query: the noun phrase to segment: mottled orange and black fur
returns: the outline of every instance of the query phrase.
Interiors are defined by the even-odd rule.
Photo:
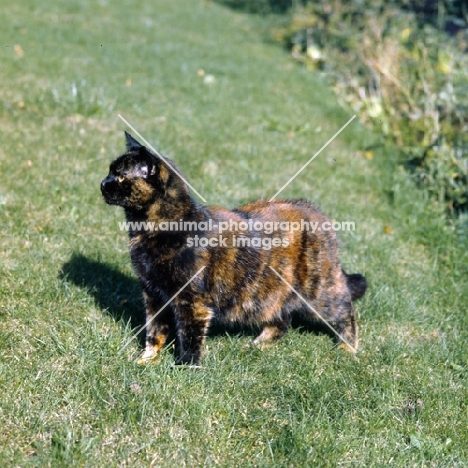
[[[188,241],[196,235],[211,239],[220,235],[218,229],[191,231],[149,231],[135,227],[129,231],[131,259],[142,286],[146,305],[147,320],[151,323],[147,326],[146,348],[139,361],[144,362],[153,359],[163,347],[171,331],[175,331],[178,343],[178,363],[199,364],[206,331],[213,321],[261,327],[262,332],[255,340],[257,344],[269,342],[281,337],[288,330],[293,312],[301,312],[315,321],[317,317],[277,275],[270,267],[274,268],[325,319],[330,322],[342,338],[356,350],[358,345],[358,333],[352,302],[364,294],[367,285],[363,275],[347,275],[340,266],[337,237],[334,231],[280,231],[268,235],[252,230],[234,230],[221,233],[227,240],[228,247],[199,247]],[[261,200],[230,210],[215,206],[202,206],[192,199],[186,184],[174,171],[180,172],[172,161],[159,158],[127,134],[127,152],[111,163],[109,175],[102,181],[101,190],[106,203],[123,206],[128,221],[136,222],[191,221],[199,222],[211,220],[216,224],[222,221],[297,221],[304,220],[322,223],[328,220],[317,207],[304,200],[277,200],[270,202]],[[267,249],[249,246],[232,246],[233,238],[281,237],[283,244]],[[169,300],[203,266],[202,272],[158,315],[160,306]]]

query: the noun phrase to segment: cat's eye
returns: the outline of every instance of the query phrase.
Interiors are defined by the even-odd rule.
[[[120,175],[121,176],[117,176],[117,180],[119,183],[123,182],[124,178],[124,177]]]

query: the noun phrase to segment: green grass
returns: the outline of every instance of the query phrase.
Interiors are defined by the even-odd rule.
[[[236,13],[206,1],[160,0],[156,2],[124,2],[113,8],[109,2],[7,2],[2,11],[0,87],[0,215],[2,221],[0,303],[0,466],[416,466],[464,466],[468,464],[467,252],[466,225],[445,220],[422,192],[417,190],[374,137],[355,121],[284,191],[284,197],[306,197],[319,204],[332,219],[356,221],[356,231],[340,233],[343,263],[348,272],[363,272],[371,283],[367,295],[357,304],[362,348],[356,360],[335,348],[330,337],[295,328],[275,346],[263,351],[244,346],[253,338],[247,334],[219,333],[208,338],[201,370],[174,367],[171,350],[164,351],[160,364],[141,368],[134,363],[141,349],[136,340],[119,355],[142,311],[140,293],[128,258],[126,234],[117,229],[124,213],[103,203],[98,188],[111,160],[123,151],[125,126],[116,115],[123,114],[152,144],[177,161],[190,182],[210,203],[231,206],[273,194],[349,119],[322,80],[291,62],[284,52],[265,40],[266,21]],[[201,69],[216,78],[210,85],[196,72]],[[372,147],[372,160],[363,155]]]

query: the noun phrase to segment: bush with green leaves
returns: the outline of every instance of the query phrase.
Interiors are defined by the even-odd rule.
[[[450,210],[464,210],[468,208],[468,95],[468,60],[464,38],[453,38],[428,24],[421,26],[416,16],[384,1],[362,0],[346,1],[342,0],[324,1],[311,3],[297,11],[288,27],[275,32],[277,39],[282,40],[292,49],[293,56],[314,70],[325,70],[333,79],[334,87],[341,102],[358,114],[363,122],[371,124],[398,145],[405,165],[426,188]]]
[[[464,0],[390,0],[384,3],[388,5],[395,5],[406,11],[412,11],[416,13],[420,21],[428,21],[436,24],[441,17],[450,18],[453,20],[463,21],[466,17],[468,11]],[[216,0],[220,3],[227,5],[232,8],[252,13],[268,14],[271,13],[284,13],[293,8],[309,5],[321,6],[317,0]],[[382,2],[367,2],[358,1],[353,3],[358,6],[369,3],[371,7],[377,3],[379,8],[382,6]],[[341,0],[339,0],[338,5],[340,4]]]
[[[283,13],[289,10],[294,4],[294,0],[218,0],[218,2],[226,5],[232,8],[238,9],[250,13],[264,14],[277,13]]]
[[[306,0],[217,0],[232,7],[253,13],[283,13],[294,10],[288,27],[276,31],[275,36],[290,47],[295,58],[306,63],[312,70],[325,70],[333,79],[334,87],[340,101],[359,115],[362,121],[376,127],[386,137],[398,145],[403,163],[440,203],[445,203],[450,211],[468,210],[468,142],[466,117],[468,106],[466,91],[468,87],[468,34],[459,33],[458,38],[450,37],[443,30],[466,26],[466,8],[461,0],[324,0],[320,2]]]

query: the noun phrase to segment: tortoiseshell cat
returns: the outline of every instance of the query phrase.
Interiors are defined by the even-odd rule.
[[[258,326],[262,331],[254,342],[258,344],[270,342],[283,336],[290,325],[292,312],[301,312],[309,318],[318,320],[311,307],[334,326],[346,350],[355,351],[358,345],[358,333],[352,302],[363,295],[367,286],[365,278],[359,274],[348,275],[343,270],[338,259],[338,243],[334,230],[276,230],[267,234],[252,228],[260,223],[280,226],[280,222],[297,223],[312,222],[321,224],[329,220],[316,207],[306,201],[259,200],[231,211],[217,206],[202,206],[192,199],[175,163],[166,158],[161,159],[126,133],[127,151],[110,165],[109,175],[101,182],[101,191],[106,203],[123,206],[130,226],[130,255],[143,290],[147,313],[146,348],[138,362],[143,363],[155,358],[164,345],[171,329],[177,334],[178,364],[199,364],[206,332],[212,321]],[[141,222],[153,223],[157,226],[167,226],[170,221],[183,226],[182,222],[191,222],[197,229],[173,231],[150,229]],[[180,293],[176,294],[202,267],[206,267]],[[159,307],[175,295],[174,299],[158,314]],[[232,225],[227,232],[222,229],[228,222]],[[297,293],[311,306],[306,306]]]

